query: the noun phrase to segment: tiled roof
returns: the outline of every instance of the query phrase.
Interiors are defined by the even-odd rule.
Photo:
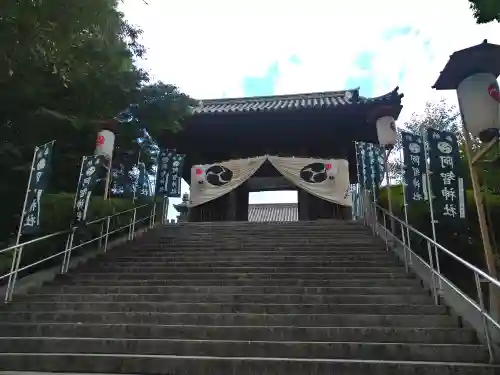
[[[297,203],[279,203],[277,204],[249,204],[248,221],[259,222],[266,222],[273,221],[277,222],[290,221],[298,221],[298,207]]]
[[[359,96],[359,89],[336,91],[273,96],[247,97],[241,98],[221,99],[201,100],[199,106],[193,109],[193,114],[213,114],[234,113],[267,112],[280,111],[298,109],[308,109],[329,108],[354,104],[362,104],[372,102],[386,102],[400,99],[403,96],[397,92],[398,88],[385,95],[375,98],[365,98]]]
[[[194,109],[194,113],[224,113],[270,111],[311,108],[326,108],[349,104],[358,98],[358,90],[344,90],[342,91],[325,92],[302,94],[271,96],[249,97],[240,98],[207,100],[201,101],[199,107]]]

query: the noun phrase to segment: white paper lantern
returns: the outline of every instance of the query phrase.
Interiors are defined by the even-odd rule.
[[[467,128],[473,136],[478,136],[483,142],[491,140],[498,133],[499,123],[499,110],[500,96],[498,84],[495,76],[490,73],[480,73],[468,77],[461,82],[457,88],[457,92],[460,108]]]
[[[101,130],[97,136],[95,154],[98,155],[103,155],[109,158],[111,158],[113,154],[115,135],[114,133],[108,130]]]
[[[192,183],[199,185],[204,185],[206,182],[206,172],[204,167],[200,166],[193,166],[192,169]]]
[[[396,143],[397,139],[397,132],[395,120],[392,116],[385,116],[377,119],[376,123],[378,140],[380,145],[385,147],[392,146]]]

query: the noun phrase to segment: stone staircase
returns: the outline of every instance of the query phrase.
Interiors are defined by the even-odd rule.
[[[81,266],[69,275],[61,277],[0,310],[0,371],[17,371],[191,375],[326,375],[455,374],[494,375],[499,369],[488,364],[488,351],[478,340],[474,331],[461,325],[460,319],[452,315],[445,306],[435,306],[429,293],[416,278],[405,273],[404,268],[392,254],[385,251],[384,244],[359,222],[318,222],[270,223],[194,223],[156,229],[143,237]]]

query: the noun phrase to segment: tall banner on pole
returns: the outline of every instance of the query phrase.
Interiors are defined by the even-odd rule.
[[[439,222],[445,221],[458,223],[457,220],[466,218],[466,204],[464,190],[463,174],[461,169],[459,149],[457,137],[454,133],[427,128],[427,138],[429,146],[429,153],[430,169],[432,173],[430,177],[432,190],[434,198],[433,205],[436,218]]]
[[[364,162],[363,155],[363,151],[364,143],[362,142],[357,142],[355,143],[356,153],[357,168],[358,176],[358,182],[361,188],[365,188],[364,183],[364,174],[365,170],[363,160]]]
[[[85,222],[88,208],[93,189],[95,186],[98,178],[103,177],[103,172],[107,163],[107,158],[103,155],[95,155],[91,156],[83,156],[78,184],[74,204],[74,223],[79,224]]]
[[[26,234],[33,234],[40,230],[41,198],[47,186],[50,174],[52,154],[55,141],[52,141],[41,146],[35,147],[34,155],[27,189],[21,219],[18,235],[18,241],[20,236]]]
[[[146,197],[150,196],[150,185],[148,176],[145,164],[141,161],[138,165],[139,173],[137,181],[134,192],[134,197]]]
[[[420,201],[427,200],[427,187],[426,164],[425,149],[420,135],[416,135],[408,132],[401,132],[402,139],[403,157],[404,167],[403,182],[405,186],[406,201],[409,203],[416,201]]]
[[[171,162],[171,166],[169,176],[166,187],[167,196],[176,198],[181,197],[181,178],[182,170],[184,162],[185,154],[174,154]]]
[[[177,154],[175,150],[168,149],[160,151],[159,157],[157,177],[156,196],[181,197],[181,176],[185,155],[181,154]]]
[[[155,194],[157,196],[165,196],[167,192],[166,191],[167,183],[169,176],[169,172],[174,152],[173,150],[166,149],[160,151],[158,158],[158,165]]]

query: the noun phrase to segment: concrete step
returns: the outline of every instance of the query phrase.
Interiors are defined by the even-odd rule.
[[[8,311],[26,311],[39,312],[64,311],[87,312],[165,312],[208,313],[232,313],[279,314],[293,313],[298,314],[361,314],[384,315],[398,315],[411,314],[434,315],[446,314],[448,309],[444,306],[427,305],[389,304],[378,305],[374,304],[276,304],[270,303],[266,304],[246,303],[220,303],[162,302],[158,303],[150,302],[87,302],[83,303],[73,302],[32,302],[24,301],[9,306]]]
[[[353,254],[347,253],[339,255],[324,255],[320,256],[312,254],[305,256],[296,256],[276,253],[267,254],[265,258],[261,256],[243,253],[241,252],[234,256],[220,255],[215,253],[210,255],[202,254],[198,256],[194,255],[186,254],[169,255],[168,253],[158,256],[147,254],[140,257],[132,255],[122,255],[120,251],[120,254],[112,253],[108,253],[104,256],[99,257],[99,260],[113,262],[215,262],[219,261],[226,262],[252,262],[256,261],[269,262],[285,261],[304,262],[323,262],[334,263],[340,261],[376,261],[397,260],[392,254],[385,253],[371,253]]]
[[[218,326],[194,325],[112,324],[104,324],[49,322],[45,323],[19,322],[0,323],[0,336],[7,337],[21,337],[25,336],[34,337],[50,336],[69,337],[93,337],[136,338],[230,340],[257,341],[274,341],[351,342],[420,343],[449,344],[477,344],[478,340],[475,332],[471,329],[443,327],[424,328],[406,327],[322,327],[258,326]]]
[[[272,341],[243,341],[156,339],[92,338],[35,337],[6,337],[0,339],[0,353],[12,352],[17,353],[75,353],[98,354],[133,354],[140,353],[146,355],[194,355],[224,357],[241,357],[246,356],[261,357],[303,358],[326,359],[390,360],[409,361],[431,361],[452,362],[459,361],[483,363],[488,362],[488,353],[485,347],[479,345],[451,344],[365,343],[337,342]]]
[[[427,294],[405,295],[324,295],[300,294],[241,294],[237,295],[233,294],[168,294],[108,294],[43,294],[43,291],[38,293],[29,295],[29,300],[33,302],[127,302],[135,301],[140,302],[204,302],[227,303],[265,303],[288,304],[406,304],[432,304],[432,298]]]
[[[208,248],[206,249],[202,246],[194,248],[182,248],[175,246],[171,246],[163,249],[158,248],[149,250],[139,249],[121,249],[119,254],[139,258],[143,257],[184,256],[193,256],[197,257],[202,256],[206,257],[219,256],[229,257],[250,256],[263,258],[268,256],[279,255],[290,257],[303,256],[314,256],[321,257],[351,255],[377,254],[388,253],[384,250],[376,249],[369,247],[365,249],[357,248],[353,249],[345,248],[333,249],[335,248],[322,249],[307,249],[303,247],[292,249],[280,247],[270,248],[247,249],[232,247],[225,249],[218,248],[212,249]],[[111,256],[116,253],[110,252]]]
[[[412,276],[404,272],[404,270],[397,270],[400,272],[362,272],[330,273],[303,273],[299,274],[293,273],[283,273],[273,272],[268,274],[260,272],[252,273],[229,272],[223,273],[179,273],[171,274],[147,272],[149,273],[127,273],[123,272],[119,273],[106,273],[102,272],[96,273],[84,272],[78,271],[73,274],[75,280],[137,280],[169,280],[173,279],[182,280],[201,280],[205,279],[216,280],[274,280],[285,280],[296,279],[297,281],[306,280],[338,280],[363,279],[368,280],[377,279],[394,280],[411,278]]]
[[[174,294],[230,294],[234,295],[253,294],[264,294],[331,295],[427,295],[430,294],[421,287],[394,286],[388,287],[305,287],[275,286],[269,285],[267,286],[76,286],[44,287],[36,291],[35,294],[130,294],[163,294],[167,295]]]
[[[348,314],[397,315],[411,314],[434,315],[446,314],[448,312],[446,306],[393,304],[383,305],[369,304],[351,305],[286,304],[260,303],[214,303],[192,302],[76,302],[31,302],[20,302],[8,307],[8,311],[31,311],[35,312],[66,311],[99,312],[159,312],[216,313],[231,313],[278,314],[294,313],[299,314]]]
[[[432,327],[459,327],[459,319],[445,315],[380,315],[358,314],[279,314],[209,313],[190,313],[124,312],[109,312],[105,314],[98,312],[81,312],[69,311],[47,312],[17,311],[13,312],[0,312],[0,322],[62,322],[112,324],[164,324],[187,325],[239,326],[284,326],[325,327],[337,326],[356,327],[411,327],[415,328]]]
[[[234,279],[192,279],[138,279],[105,279],[101,278],[97,279],[85,279],[79,278],[78,273],[73,276],[60,276],[54,281],[45,285],[56,286],[116,286],[211,286],[267,286],[271,284],[276,287],[281,286],[286,287],[290,286],[313,287],[343,287],[347,286],[358,287],[387,287],[396,286],[421,287],[422,283],[417,278],[398,278],[394,279],[388,278],[370,279],[366,278],[354,279],[305,280],[293,278],[287,279],[274,279],[272,282],[267,279],[240,280]]]
[[[98,266],[101,268],[131,268],[136,267],[137,269],[164,266],[175,268],[193,268],[246,267],[262,267],[267,268],[271,267],[275,268],[280,267],[305,267],[309,268],[326,267],[401,267],[400,263],[394,259],[374,260],[336,260],[332,261],[326,260],[306,261],[302,260],[298,261],[290,260],[256,260],[252,261],[244,260],[239,260],[223,261],[219,260],[209,261],[165,261],[148,261],[138,259],[137,261],[126,261],[114,260],[89,262],[88,265],[94,267]]]
[[[366,266],[337,267],[333,266],[326,267],[304,267],[300,266],[278,267],[247,267],[243,266],[223,267],[171,267],[167,264],[165,265],[146,267],[120,267],[116,265],[107,267],[90,267],[86,264],[79,268],[82,271],[92,271],[96,273],[103,272],[108,274],[115,273],[129,273],[134,272],[141,273],[186,274],[192,273],[203,274],[231,274],[235,273],[246,274],[255,274],[259,273],[265,275],[276,273],[292,274],[299,278],[304,274],[312,273],[315,274],[327,273],[331,274],[360,273],[405,273],[404,267],[398,266],[381,267],[376,265],[370,267]]]
[[[493,375],[498,374],[499,367],[479,364],[435,362],[371,361],[337,359],[327,359],[321,360],[281,358],[256,358],[248,357],[236,358],[214,357],[125,354],[105,355],[65,353],[10,353],[0,355],[3,370],[69,372],[140,374],[155,375],[162,374],[191,375],[195,374],[212,375],[232,374],[245,375],[265,374],[274,375],[282,374],[293,375],[313,374],[318,375],[358,375],[362,374],[379,375]]]

